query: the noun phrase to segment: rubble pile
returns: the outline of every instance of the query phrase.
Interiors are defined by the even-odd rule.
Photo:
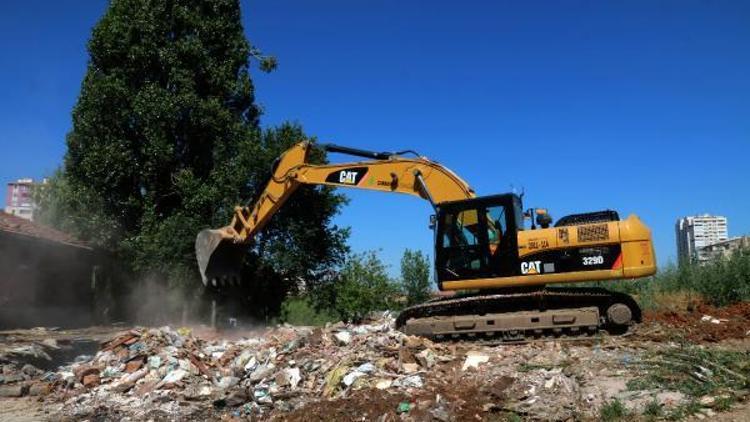
[[[351,389],[373,388],[403,390],[423,387],[424,381],[417,362],[399,363],[399,350],[406,336],[393,328],[393,318],[387,313],[371,324],[348,326],[340,323],[324,329],[286,326],[277,328],[263,336],[232,341],[206,341],[192,335],[188,329],[175,330],[169,327],[130,330],[103,344],[102,349],[93,358],[64,367],[51,378],[57,390],[53,399],[65,401],[64,411],[70,416],[86,416],[94,409],[106,407],[112,412],[138,418],[155,411],[174,416],[203,411],[207,402],[214,411],[231,410],[236,415],[268,415],[273,412],[289,412],[315,399],[343,397]],[[451,360],[431,353],[423,353],[417,356],[426,366],[438,359]]]
[[[52,392],[42,395],[46,409],[53,409],[51,419],[94,419],[143,420],[152,419],[317,420],[432,420],[503,419],[516,415],[524,419],[549,420],[597,418],[601,409],[616,400],[636,415],[655,403],[666,412],[696,400],[680,392],[642,382],[638,389],[632,383],[645,380],[644,362],[677,345],[606,336],[570,342],[552,341],[515,345],[474,342],[434,342],[395,331],[391,314],[386,313],[361,325],[334,324],[321,328],[281,326],[235,339],[214,339],[184,328],[139,328],[121,332],[103,343],[95,356],[83,356],[53,372],[32,375],[38,378],[32,385],[47,385]]]
[[[50,390],[50,383],[44,381],[46,372],[38,367],[53,367],[54,357],[58,357],[62,350],[55,339],[47,338],[39,341],[23,341],[18,343],[0,344],[0,397],[11,397],[36,396],[47,394]]]

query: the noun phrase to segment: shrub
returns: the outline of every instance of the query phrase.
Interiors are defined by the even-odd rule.
[[[394,309],[397,305],[397,300],[399,293],[398,287],[388,276],[385,265],[378,257],[375,252],[370,251],[362,254],[354,254],[349,256],[335,281],[333,286],[335,298],[334,309],[346,321],[357,321],[373,311],[379,310]]]
[[[420,251],[414,251],[406,249],[401,260],[401,279],[402,287],[406,296],[408,306],[426,301],[430,296],[431,289],[429,277],[430,271],[430,264],[427,256]]]
[[[339,321],[339,318],[335,311],[328,309],[317,309],[314,305],[310,298],[304,297],[289,297],[281,304],[280,322],[288,323],[294,325],[302,325],[321,326],[329,322]]]
[[[648,309],[656,309],[685,310],[672,308],[676,299],[682,307],[688,308],[695,302],[704,301],[715,306],[722,306],[742,301],[750,301],[750,249],[743,249],[737,251],[727,258],[719,259],[702,265],[692,264],[679,266],[669,265],[661,269],[654,276],[634,281],[599,282],[595,284],[614,290],[620,291],[637,297],[642,307]]]

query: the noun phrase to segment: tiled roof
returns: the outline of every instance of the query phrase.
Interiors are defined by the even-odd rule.
[[[8,232],[68,245],[90,249],[92,248],[85,243],[68,234],[52,228],[0,211],[0,232]]]

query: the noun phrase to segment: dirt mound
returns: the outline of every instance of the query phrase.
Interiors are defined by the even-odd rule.
[[[701,303],[689,313],[679,313],[671,311],[657,312],[646,312],[644,316],[644,322],[662,324],[680,330],[688,340],[700,342],[717,342],[729,339],[739,339],[746,338],[750,332],[750,303],[740,303],[724,307],[715,307]]]

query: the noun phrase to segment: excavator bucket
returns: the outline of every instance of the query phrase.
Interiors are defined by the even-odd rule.
[[[201,231],[197,236],[195,245],[196,255],[202,279],[204,285],[211,285],[215,287],[239,284],[241,277],[241,270],[243,262],[243,256],[248,246],[234,243],[231,238],[226,236],[224,230],[207,229]]]

